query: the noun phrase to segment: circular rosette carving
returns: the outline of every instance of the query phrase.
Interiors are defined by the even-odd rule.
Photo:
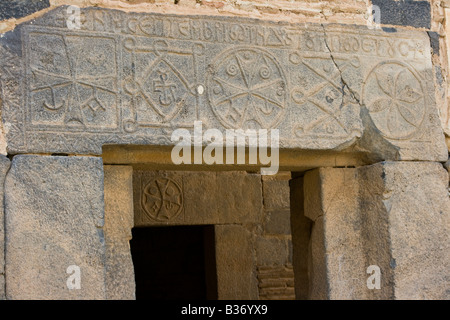
[[[287,95],[287,83],[285,75],[280,65],[272,55],[264,50],[253,48],[239,48],[225,51],[216,58],[208,70],[207,91],[209,103],[218,120],[227,128],[238,129],[247,129],[272,128],[279,124],[285,114]]]
[[[405,64],[400,62],[384,62],[377,65],[368,75],[365,82],[363,96],[363,101],[368,110],[375,125],[386,138],[403,140],[411,138],[420,127],[425,116],[425,95],[422,83],[418,75],[412,68]]]
[[[168,221],[178,216],[182,210],[183,206],[183,201],[182,190],[178,183],[171,179],[164,177],[159,177],[149,182],[144,186],[141,198],[142,207],[144,211],[151,219],[159,221]]]

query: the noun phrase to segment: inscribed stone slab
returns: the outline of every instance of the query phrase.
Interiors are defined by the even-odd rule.
[[[55,9],[36,19],[22,24],[0,38],[0,64],[4,122],[9,152],[51,152],[78,154],[101,154],[102,145],[114,144],[173,145],[171,134],[176,128],[185,128],[193,132],[194,121],[202,121],[204,128],[231,129],[280,129],[280,148],[297,148],[307,150],[340,150],[353,146],[382,160],[445,160],[447,152],[436,106],[429,37],[425,32],[408,30],[382,31],[360,26],[293,24],[234,17],[191,16],[125,12],[117,10],[94,8],[82,8],[80,29],[68,28],[69,10],[64,6]]]

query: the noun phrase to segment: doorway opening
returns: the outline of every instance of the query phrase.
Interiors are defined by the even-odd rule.
[[[132,229],[132,239],[130,243],[131,254],[134,266],[136,287],[136,300],[192,300],[217,299],[217,275],[216,270],[214,226],[208,225],[206,226],[181,226],[159,227],[136,227]]]

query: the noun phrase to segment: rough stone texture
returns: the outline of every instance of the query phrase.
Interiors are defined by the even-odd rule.
[[[450,261],[448,253],[449,239],[450,200],[448,196],[448,173],[440,163],[426,162],[384,162],[358,168],[322,168],[307,172],[304,177],[304,204],[305,215],[313,221],[308,251],[309,261],[308,269],[309,289],[308,297],[312,299],[448,299],[448,268]],[[369,275],[365,272],[370,265],[378,265],[381,270],[381,289],[369,290],[365,284]],[[298,223],[293,223],[293,234],[294,254],[297,248],[304,249],[306,240],[298,241]],[[302,212],[294,202],[293,214]],[[297,262],[304,263],[294,255],[294,266]]]
[[[448,2],[443,13],[443,17],[441,25],[445,35],[445,44],[441,45],[442,51],[440,62],[446,72],[445,71],[444,75],[447,79],[450,74],[449,65],[450,67],[450,38],[449,34],[450,30],[450,5]],[[440,108],[442,120],[441,119],[446,135],[446,139],[449,152],[450,150],[450,112],[448,82],[443,84],[444,88],[444,98]]]
[[[331,298],[329,286],[329,282],[334,280],[328,278],[329,268],[328,270],[326,255],[326,246],[324,232],[324,227],[323,216],[316,219],[311,229],[311,236],[309,244],[308,257],[308,299],[313,300],[326,300]]]
[[[259,300],[295,300],[294,278],[294,274],[292,266],[276,266],[274,267],[258,267],[259,293]]]
[[[86,0],[50,0],[51,9],[63,5],[76,5],[80,7],[93,7],[91,6],[125,10],[135,12],[150,12],[184,14],[222,15],[243,16],[267,20],[275,20],[295,22],[337,23],[341,23],[365,25],[370,22],[370,14],[367,1],[363,0],[322,1],[306,2],[303,0],[275,0],[270,2],[263,0],[242,1],[228,0],[205,1],[193,0]],[[13,23],[10,28],[13,28],[15,24]],[[9,22],[17,22],[12,19]]]
[[[253,254],[252,234],[245,228],[239,225],[215,225],[216,249],[216,257],[218,290],[218,300],[254,300],[258,298],[258,289],[257,280],[255,272],[255,264]]]
[[[132,180],[133,174],[133,170],[131,166],[104,166],[105,210],[105,224],[104,228],[106,249],[106,298],[113,300],[131,300],[135,299],[135,284],[134,269],[131,255],[129,242],[132,237],[131,230],[134,226],[133,197],[133,185]]]
[[[5,231],[6,293],[7,299],[105,299],[105,252],[103,231],[104,217],[103,182],[103,168],[101,158],[91,157],[67,157],[19,155],[13,158],[11,168],[7,175],[5,185]],[[68,289],[67,282],[70,275],[65,272],[70,265],[77,265],[81,272],[81,289]]]
[[[49,0],[5,0],[0,2],[0,21],[6,19],[14,18],[18,19],[31,14],[37,11],[41,10],[50,6]]]
[[[255,233],[256,237],[255,248],[258,280],[259,298],[263,300],[291,300],[295,298],[293,260],[292,255],[293,250],[292,246],[290,217],[289,180],[291,176],[291,172],[284,172],[280,171],[276,175],[266,176],[261,176],[262,183],[264,208],[263,215],[264,219],[262,224],[258,225]]]
[[[378,6],[380,9],[380,14],[381,24],[406,26],[410,26],[418,28],[425,28],[429,29],[431,26],[431,9],[430,2],[428,1],[391,0],[372,0],[372,4]]]
[[[360,243],[361,235],[361,222],[358,209],[358,195],[359,189],[356,169],[338,168],[320,168],[306,173],[304,179],[305,205],[305,215],[315,222],[312,229],[310,257],[314,273],[310,279],[310,297],[314,299],[359,299],[364,298],[366,293],[364,273],[365,265],[363,250]]]
[[[4,156],[0,156],[0,300],[6,299],[5,292],[5,281],[4,277],[5,273],[5,266],[4,251],[5,245],[4,241],[5,237],[4,222],[4,185],[6,174],[10,167],[10,160]]]
[[[275,176],[262,178],[259,174],[243,172],[165,171],[133,170],[135,226],[188,225],[216,225],[219,235],[216,235],[216,245],[220,246],[219,241],[230,241],[228,237],[232,238],[235,229],[237,233],[235,241],[243,241],[245,254],[239,250],[239,258],[246,257],[243,261],[244,266],[248,264],[253,268],[263,269],[271,274],[257,274],[259,281],[249,294],[256,297],[260,294],[266,299],[294,298],[293,285],[293,270],[289,278],[282,270],[292,270],[292,248],[290,232],[289,190],[286,186],[291,174],[281,173]],[[235,299],[248,289],[240,289],[233,293],[226,277],[219,281],[219,292],[225,290],[229,298]],[[221,254],[217,253],[217,263],[229,263],[225,260],[228,254],[234,263],[238,263],[236,253],[225,252]],[[286,283],[282,288],[272,281],[278,270]],[[269,201],[263,201],[262,181],[276,182],[280,181],[284,183],[266,183],[266,196]],[[263,202],[272,202],[271,209],[264,209]],[[234,242],[229,245],[229,250],[242,245]],[[220,228],[225,228],[227,236],[222,236]],[[238,265],[232,265],[231,273],[236,268],[242,268]],[[283,201],[273,201],[273,199],[283,199]],[[256,277],[255,269],[252,275]],[[219,269],[228,267],[218,266]],[[269,283],[275,284],[272,288]],[[283,186],[282,190],[277,188]]]
[[[256,247],[257,265],[260,266],[283,265],[287,263],[288,254],[286,242],[282,239],[274,237],[258,237],[256,241]]]
[[[134,175],[134,192],[135,226],[165,225],[190,225],[244,223],[252,223],[262,222],[263,218],[262,211],[262,196],[261,179],[259,175],[242,172],[195,172],[173,171],[143,171],[135,170]]]
[[[448,195],[448,174],[440,163],[421,163],[415,162],[401,163],[388,162],[360,168],[362,197],[361,212],[366,222],[364,236],[367,260],[371,264],[378,264],[382,271],[382,287],[380,292],[371,291],[371,298],[406,299],[449,299],[449,284],[448,271],[450,264],[449,248],[450,202]]]
[[[238,17],[195,17],[126,12],[96,8],[82,9],[83,23],[80,30],[68,30],[66,7],[60,7],[32,21],[23,23],[1,38],[2,69],[10,70],[14,65],[14,73],[2,73],[5,129],[9,152],[101,153],[101,146],[107,144],[131,144],[174,145],[170,138],[173,128],[183,127],[192,131],[194,120],[201,120],[206,128],[230,129],[243,128],[279,128],[281,147],[311,150],[341,150],[351,146],[380,160],[421,160],[442,161],[447,154],[434,96],[435,89],[429,38],[425,32],[398,30],[394,33],[353,26],[291,24],[286,22],[257,21]],[[256,63],[260,69],[251,67]]]
[[[266,220],[264,224],[264,230],[265,234],[272,235],[291,235],[290,214],[290,209],[282,209],[280,210],[273,210],[266,213]]]
[[[446,169],[446,170],[450,172],[450,159],[446,161],[444,165],[444,166]]]
[[[289,208],[289,180],[263,180],[263,186],[264,208],[267,209],[284,209]]]

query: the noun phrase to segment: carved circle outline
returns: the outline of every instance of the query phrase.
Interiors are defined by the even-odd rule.
[[[213,82],[212,75],[216,67],[221,64],[225,63],[227,58],[241,51],[250,51],[262,54],[269,59],[276,67],[280,76],[280,81],[283,86],[283,102],[284,106],[274,120],[266,127],[261,127],[265,129],[276,128],[284,118],[287,112],[287,104],[289,100],[288,80],[287,79],[286,73],[282,66],[273,54],[266,50],[261,48],[243,46],[223,50],[213,60],[207,72],[207,83],[206,90],[208,103],[214,114],[219,121],[225,127],[231,129],[241,129],[229,124],[229,121],[216,111],[216,107],[211,96],[213,91],[215,90],[211,84]],[[231,67],[229,64],[225,69],[227,73]],[[250,122],[255,120],[246,120]],[[277,91],[277,95],[280,96],[280,95]],[[259,69],[257,73],[259,74]]]
[[[381,128],[378,127],[374,121],[374,123],[381,135],[388,139],[395,140],[406,140],[410,139],[415,136],[422,125],[426,115],[426,96],[425,87],[421,78],[417,71],[411,66],[403,62],[396,60],[387,60],[376,64],[367,74],[364,80],[364,84],[362,90],[362,101],[363,105],[366,105],[366,89],[369,78],[375,71],[376,69],[389,64],[399,65],[409,71],[419,84],[422,95],[423,105],[422,110],[423,108],[422,116],[415,130],[408,134],[403,136],[397,137],[387,133]],[[373,119],[369,110],[369,114],[373,120]]]
[[[148,217],[153,220],[161,222],[169,221],[177,218],[183,209],[184,201],[182,189],[180,185],[174,180],[170,178],[166,177],[155,177],[149,181],[145,184],[142,190],[141,199],[141,204],[142,208],[147,216]],[[167,180],[167,186],[170,182],[174,186],[177,192],[180,199],[179,207],[176,212],[172,214],[166,218],[159,217],[159,214],[164,203],[164,195],[161,194],[161,198],[159,199],[161,202],[156,214],[154,214],[148,210],[146,203],[146,196],[151,195],[145,191],[155,183],[158,188],[159,192],[162,193],[158,185],[157,180]]]

